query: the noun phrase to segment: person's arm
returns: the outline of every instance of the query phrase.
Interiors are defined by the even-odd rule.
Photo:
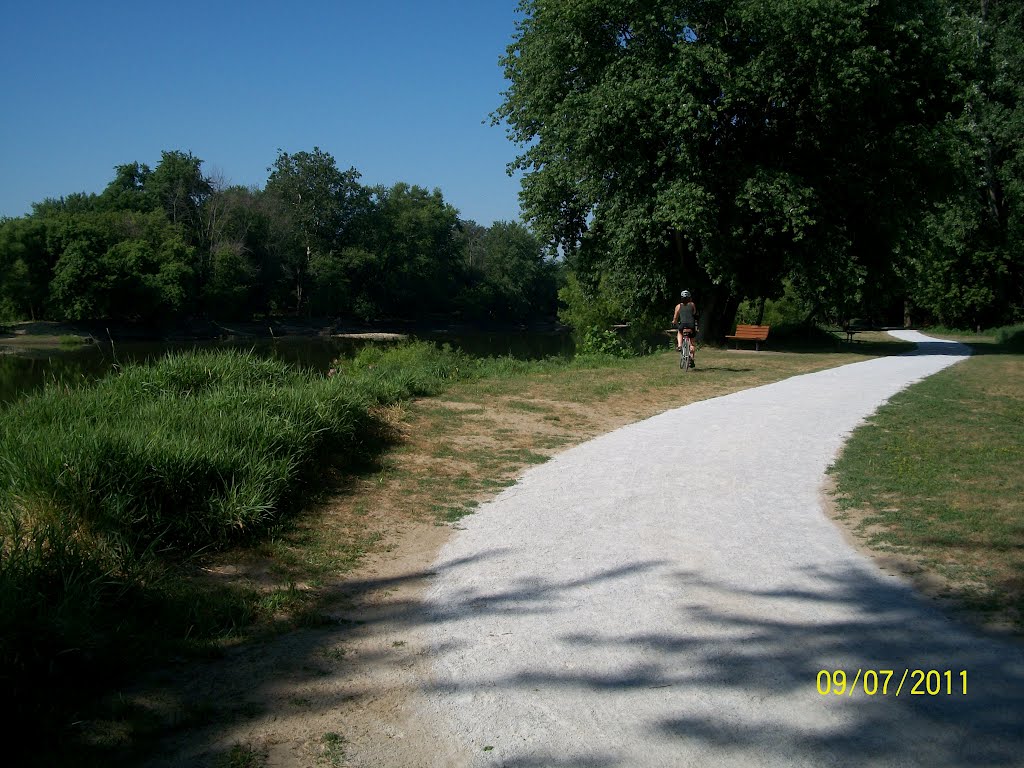
[[[673,325],[677,325],[679,320],[679,316],[681,307],[681,304],[676,304],[675,308],[672,321]]]

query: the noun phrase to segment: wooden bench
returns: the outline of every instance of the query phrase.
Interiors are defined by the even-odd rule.
[[[857,333],[874,330],[873,324],[870,320],[856,319],[852,319],[844,324],[841,331],[846,334],[846,342],[854,342],[854,335]]]
[[[767,339],[770,327],[766,325],[737,325],[735,334],[724,337],[735,341],[737,350],[739,341],[753,341],[755,344],[755,350],[759,352],[759,344]]]

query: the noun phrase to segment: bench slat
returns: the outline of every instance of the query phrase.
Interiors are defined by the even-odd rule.
[[[755,349],[759,349],[757,342],[766,341],[771,326],[745,325],[737,325],[735,334],[726,336],[725,338],[737,341],[742,340],[755,342]]]
[[[771,326],[738,325],[735,334],[725,338],[738,338],[744,340],[751,340],[755,339],[762,340],[766,340]]]

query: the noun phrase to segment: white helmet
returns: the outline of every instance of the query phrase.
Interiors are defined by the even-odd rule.
[[[688,290],[684,290],[680,293],[681,298],[685,299],[690,298],[691,294]]]

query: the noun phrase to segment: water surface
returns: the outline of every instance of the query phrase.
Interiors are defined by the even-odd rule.
[[[306,370],[326,372],[334,359],[351,356],[368,343],[394,343],[331,337],[279,337],[275,339],[238,339],[172,342],[141,342],[95,343],[39,349],[17,348],[10,354],[0,354],[0,404],[11,402],[26,393],[35,391],[50,383],[71,383],[95,380],[112,372],[118,365],[156,360],[171,351],[233,349],[279,359]],[[450,345],[474,356],[510,356],[520,359],[540,359],[551,356],[570,356],[573,351],[571,336],[561,333],[521,332],[487,333],[433,331],[417,334],[422,339]]]

